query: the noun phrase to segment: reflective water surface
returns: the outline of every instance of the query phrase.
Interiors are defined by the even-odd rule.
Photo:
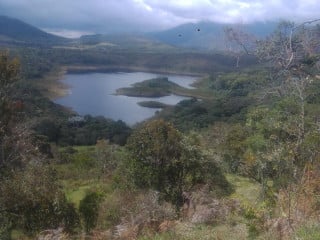
[[[131,72],[129,73],[119,72],[117,73],[96,73],[66,74],[62,81],[67,84],[70,88],[69,94],[61,98],[55,100],[56,103],[69,107],[81,115],[90,114],[94,116],[104,116],[116,120],[121,120],[131,125],[153,116],[158,109],[153,109],[139,106],[137,103],[143,101],[157,101],[172,105],[176,104],[180,101],[188,98],[175,95],[157,98],[126,97],[126,96],[114,95],[118,88],[127,87],[137,82],[161,76],[167,76],[169,80],[187,88],[191,88],[190,84],[191,84],[198,78],[189,76],[175,75],[161,75],[152,73],[140,72]]]

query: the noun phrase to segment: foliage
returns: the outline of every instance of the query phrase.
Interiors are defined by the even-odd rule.
[[[71,161],[74,166],[79,172],[81,171],[85,171],[89,169],[94,167],[95,165],[96,160],[93,151],[80,151],[75,153],[74,153],[71,158]]]
[[[117,94],[134,97],[160,97],[167,96],[173,93],[175,89],[176,90],[179,89],[184,89],[178,85],[174,83],[169,81],[167,77],[159,77],[153,79],[142,81],[144,82],[135,83],[132,87],[128,88],[123,88],[117,89]]]
[[[163,194],[166,200],[170,200],[179,206],[182,204],[182,182],[185,178],[182,164],[181,157],[182,146],[179,144],[182,139],[180,133],[169,124],[161,120],[157,120],[146,124],[146,125],[142,128],[133,133],[128,142],[127,146],[131,154],[130,158],[129,166],[132,172],[132,177],[135,183],[138,187],[149,188],[153,188]]]
[[[3,180],[0,186],[2,194],[0,200],[1,212],[6,213],[9,218],[12,227],[24,230],[28,233],[33,233],[43,229],[51,228],[55,228],[64,223],[66,230],[72,231],[78,226],[78,216],[73,206],[67,202],[62,192],[57,183],[54,171],[51,169],[43,165],[34,165],[30,164],[27,169],[14,172],[14,176],[7,179]]]
[[[96,226],[99,212],[99,204],[101,200],[101,194],[97,192],[90,192],[86,194],[86,195],[80,202],[79,211],[82,217],[84,222],[84,226],[87,233],[89,232]]]
[[[180,102],[170,110],[165,109],[162,113],[161,111],[159,115],[168,121],[172,122],[179,130],[186,131],[193,129],[202,129],[207,127],[216,122],[222,121],[233,122],[240,122],[245,120],[246,111],[252,106],[259,104],[260,95],[264,94],[265,89],[271,82],[268,76],[268,72],[258,66],[257,68],[247,69],[240,71],[235,71],[224,73],[215,73],[206,78],[203,79],[196,84],[198,88],[191,93],[196,97],[190,99],[184,100]]]
[[[307,25],[320,20],[316,20],[302,23],[298,26],[290,22],[281,22],[275,32],[268,37],[257,42],[256,47],[252,53],[259,57],[269,71],[269,87],[265,89],[261,99],[265,103],[257,107],[251,107],[246,116],[246,124],[230,132],[226,155],[227,159],[241,164],[240,172],[260,182],[263,189],[262,197],[267,207],[276,207],[280,219],[277,227],[280,234],[305,220],[310,220],[319,209],[317,205],[318,200],[314,191],[314,184],[319,181],[317,172],[319,161],[319,134],[318,119],[319,111],[318,106],[319,53],[319,27],[314,25]],[[317,231],[310,230],[317,236]]]
[[[131,177],[136,185],[141,188],[151,188],[160,192],[163,199],[172,202],[178,208],[182,205],[183,201],[182,193],[192,188],[195,184],[204,183],[208,183],[223,187],[229,186],[227,182],[216,165],[205,156],[200,149],[199,144],[195,138],[189,138],[185,137],[170,124],[162,120],[155,120],[145,124],[145,125],[135,131],[128,141],[127,147],[129,152],[128,166],[131,172]]]
[[[283,22],[275,33],[255,43],[255,54],[264,63],[260,67],[241,71],[221,72],[230,70],[233,59],[219,54],[189,53],[176,51],[161,53],[157,50],[138,50],[123,45],[115,47],[99,46],[92,42],[90,47],[73,45],[54,48],[15,48],[14,53],[21,56],[22,67],[21,74],[27,79],[16,85],[12,85],[18,78],[19,63],[4,52],[0,59],[1,81],[0,119],[1,168],[4,160],[12,162],[1,173],[0,191],[0,238],[9,238],[11,229],[18,228],[30,233],[64,224],[68,231],[76,229],[79,223],[79,217],[73,205],[67,202],[59,186],[54,172],[44,164],[37,154],[48,152],[48,140],[63,146],[76,145],[97,145],[90,150],[86,148],[65,149],[61,152],[62,164],[57,166],[61,171],[61,179],[68,181],[66,191],[77,203],[81,201],[80,208],[86,231],[90,231],[101,222],[110,227],[136,212],[146,210],[146,204],[137,209],[131,205],[133,197],[139,202],[138,194],[117,196],[112,192],[117,188],[126,191],[135,187],[157,190],[161,199],[173,203],[178,209],[183,202],[182,191],[191,191],[205,183],[211,186],[211,194],[219,191],[230,192],[230,186],[217,166],[217,159],[222,166],[226,161],[231,172],[247,176],[256,181],[248,181],[240,177],[233,177],[237,191],[231,197],[251,204],[245,205],[242,213],[247,224],[248,229],[243,225],[238,232],[234,222],[227,226],[186,226],[183,230],[156,235],[155,239],[169,238],[198,239],[233,239],[235,235],[247,238],[247,229],[253,239],[268,223],[263,221],[276,215],[286,218],[294,227],[305,219],[318,216],[319,211],[319,151],[320,147],[319,126],[319,26],[297,25]],[[220,143],[212,146],[212,152],[207,152],[195,134],[184,135],[169,124],[161,120],[149,122],[138,128],[129,139],[125,151],[116,152],[113,143],[125,145],[132,130],[121,121],[116,122],[100,117],[85,116],[81,122],[67,121],[69,115],[44,97],[32,84],[32,78],[41,78],[52,69],[56,71],[61,64],[66,65],[94,65],[91,70],[124,70],[119,66],[167,71],[202,72],[211,73],[193,92],[197,98],[183,101],[159,114],[186,133],[193,129],[205,128],[205,132],[215,130],[206,128],[217,121],[223,121],[229,129],[212,140]],[[32,121],[36,137],[26,137],[25,129],[14,125],[13,114],[21,105],[28,117],[42,117]],[[305,224],[294,232],[299,238],[318,238],[318,224]],[[105,184],[104,180],[111,177],[114,181],[103,204],[100,193],[90,191],[84,198],[86,191],[96,185]],[[243,42],[252,40],[245,34],[235,35],[229,30],[230,37],[249,51],[254,50]],[[152,80],[137,87],[139,92],[152,88],[172,88],[176,86],[161,86]],[[261,199],[265,201],[261,204],[269,210],[262,212],[252,204]],[[73,71],[88,71],[88,68],[73,66]],[[99,215],[102,204],[105,213]],[[215,150],[216,145],[221,148],[221,152]],[[145,218],[150,215],[139,214]],[[241,53],[236,54],[238,61]]]
[[[160,109],[163,108],[168,107],[168,105],[160,102],[154,101],[140,101],[142,102],[138,102],[137,104],[143,107],[154,108]]]
[[[304,224],[297,229],[294,235],[297,239],[306,240],[320,239],[320,227],[318,222],[312,222]]]
[[[16,59],[11,59],[7,52],[0,51],[0,171],[4,166],[6,161],[4,152],[5,150],[4,142],[6,138],[10,135],[10,123],[12,120],[15,110],[15,105],[12,99],[11,89],[14,83],[18,80],[19,66],[19,61]]]
[[[114,143],[121,145],[125,145],[127,138],[131,133],[131,129],[122,121],[114,121],[110,119],[106,119],[103,117],[93,117],[89,115],[84,116],[82,121],[74,123],[70,121],[64,122],[60,125],[59,132],[59,136],[57,140],[58,144],[63,145],[92,145],[96,144],[97,140],[102,139],[107,139]]]
[[[96,146],[96,157],[98,164],[97,162],[98,167],[103,170],[101,171],[104,173],[113,173],[114,171],[117,167],[119,163],[119,160],[116,151],[117,153],[117,148],[115,145],[111,145],[108,141],[104,140],[98,140]]]
[[[126,193],[124,192],[117,193],[115,190],[112,194],[108,194],[105,199],[101,202],[99,210],[98,223],[99,226],[105,228],[109,228],[118,224],[121,222],[121,218],[125,215],[123,209],[127,208],[128,209],[129,208],[128,203],[128,201],[124,201]],[[125,207],[123,206],[126,205]]]
[[[40,122],[34,127],[34,129],[39,135],[43,135],[47,137],[49,142],[57,142],[59,137],[59,123],[49,118],[43,118],[45,119],[41,119],[37,120]]]

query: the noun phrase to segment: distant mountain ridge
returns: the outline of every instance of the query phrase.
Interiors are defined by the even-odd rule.
[[[151,42],[156,45],[164,44],[168,46],[183,48],[191,48],[197,50],[225,50],[226,45],[225,44],[224,29],[227,27],[233,27],[247,32],[259,38],[264,37],[273,32],[277,25],[275,22],[247,24],[237,25],[223,24],[211,22],[200,22],[198,23],[187,23],[167,30],[149,33],[125,34],[99,34],[82,36],[80,39],[82,43],[89,44],[97,44],[103,42],[108,42],[113,44],[141,46],[144,44],[150,44]]]
[[[0,16],[0,40],[5,41],[11,41],[27,43],[46,44],[61,42],[67,41],[67,39],[45,32],[35,27],[20,20],[13,18],[5,16]]]
[[[155,32],[147,34],[150,37],[161,42],[175,46],[180,47],[200,49],[220,49],[224,47],[224,28],[229,27],[239,28],[255,36],[260,37],[264,37],[274,31],[277,25],[275,22],[259,22],[251,24],[225,24],[210,22],[200,22],[198,23],[189,23],[185,24],[163,31],[159,32]]]
[[[241,29],[258,37],[263,37],[269,34],[275,30],[277,24],[273,22],[235,25],[215,23],[213,22],[200,22],[198,23],[190,23],[181,25],[167,30],[149,33],[141,33],[131,34],[127,33],[119,34],[103,34],[85,35],[74,41],[83,44],[95,46],[102,43],[105,46],[120,46],[123,48],[135,48],[143,50],[158,49],[164,49],[169,50],[175,48],[185,48],[199,50],[225,50],[224,28],[229,26]],[[65,38],[48,33],[22,21],[17,19],[5,16],[0,16],[0,43],[19,44],[50,45],[60,45],[66,43],[71,43],[70,39]]]

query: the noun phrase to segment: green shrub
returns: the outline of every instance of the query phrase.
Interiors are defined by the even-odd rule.
[[[1,213],[1,217],[6,217],[2,222],[7,224],[12,224],[13,228],[20,229],[29,234],[31,234],[45,229],[56,228],[59,226],[64,225],[67,231],[73,231],[79,222],[79,218],[74,206],[68,203],[64,194],[61,190],[56,179],[55,172],[46,166],[40,165],[33,166],[29,165],[24,171],[16,171],[14,175],[7,179],[2,181],[0,185],[0,191],[2,194],[0,197],[0,205],[3,210]],[[1,229],[5,226],[1,226],[0,229]]]
[[[86,232],[89,232],[96,226],[99,213],[99,205],[101,201],[102,197],[100,193],[94,192],[90,192],[86,194],[86,195],[80,202],[79,211],[83,220],[84,226]]]
[[[162,120],[156,120],[147,123],[139,129],[134,132],[128,140],[127,147],[129,151],[129,155],[127,161],[127,166],[130,176],[129,176],[137,187],[159,191],[161,199],[172,203],[178,210],[183,203],[182,191],[189,191],[194,185],[207,183],[217,189],[229,192],[230,186],[217,164],[204,153],[196,136],[184,136],[170,124]]]

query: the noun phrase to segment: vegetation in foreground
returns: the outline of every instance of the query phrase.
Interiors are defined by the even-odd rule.
[[[197,95],[202,96],[201,100],[194,98],[167,109],[158,115],[164,119],[151,120],[131,129],[121,122],[115,122],[102,118],[88,116],[78,119],[43,98],[38,91],[19,79],[19,61],[5,52],[1,52],[0,61],[1,78],[0,119],[0,191],[0,239],[34,239],[40,236],[65,239],[221,239],[287,239],[317,239],[320,231],[318,222],[319,208],[319,122],[319,26],[295,27],[290,23],[282,23],[274,34],[265,40],[258,42],[258,57],[270,64],[226,73],[216,72],[198,83]],[[243,33],[234,32],[229,40],[245,41]],[[25,93],[23,101],[18,98],[17,90]],[[35,66],[42,66],[43,62]]]

